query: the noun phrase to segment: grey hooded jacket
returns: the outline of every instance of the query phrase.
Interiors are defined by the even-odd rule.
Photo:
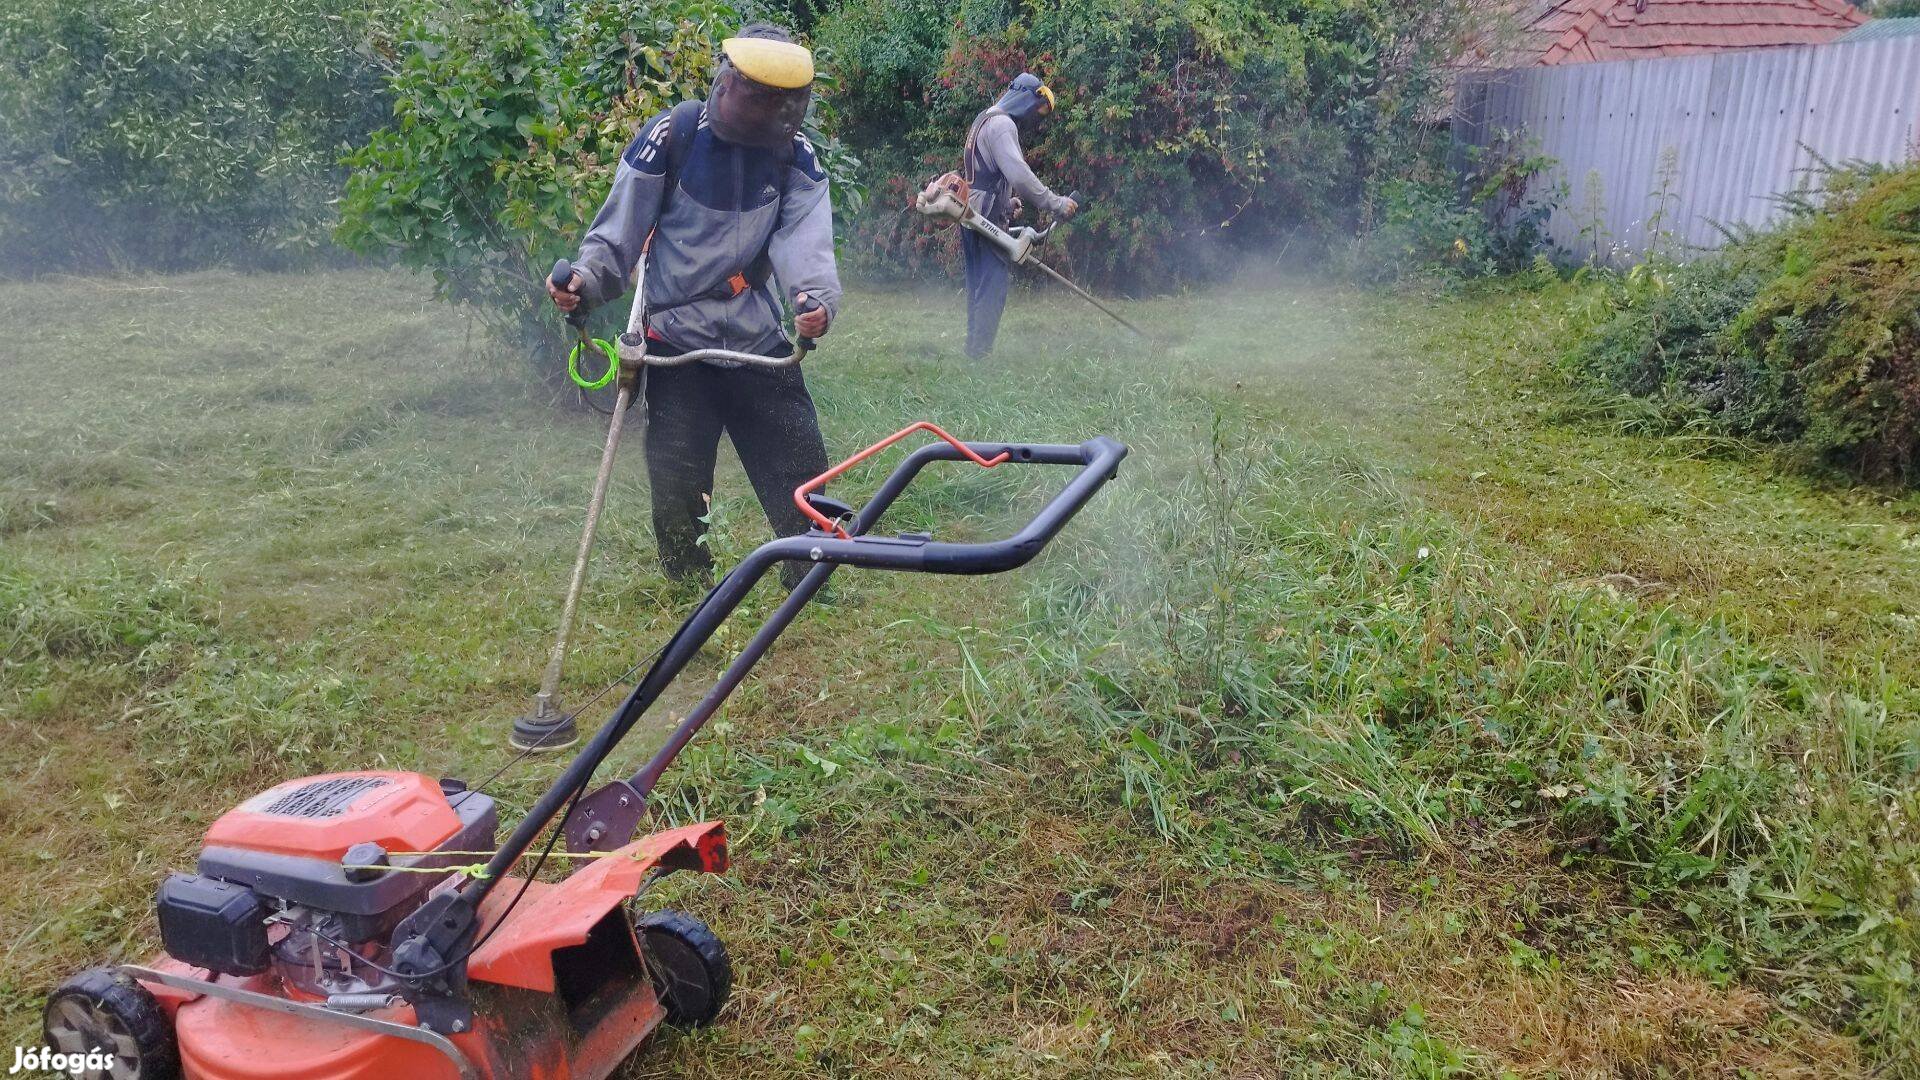
[[[1011,116],[997,109],[988,109],[977,118],[968,140],[965,164],[971,189],[970,203],[973,209],[996,224],[1004,226],[1011,215],[1010,195],[1016,195],[1038,209],[1054,215],[1064,213],[1068,199],[1055,193],[1039,180],[1027,163],[1020,145],[1017,125]]]
[[[704,109],[671,197],[665,192],[670,113],[662,113],[643,126],[620,158],[612,189],[583,241],[577,265],[584,280],[580,291],[588,305],[599,306],[623,295],[651,234],[645,285],[652,331],[682,349],[720,348],[759,353],[775,352],[785,340],[779,299],[769,285],[776,281],[787,300],[804,291],[836,316],[842,294],[834,256],[828,182],[807,139],[796,136],[791,154],[728,143],[711,132]],[[773,280],[729,298],[715,295],[733,275],[745,272],[764,250],[772,260]]]

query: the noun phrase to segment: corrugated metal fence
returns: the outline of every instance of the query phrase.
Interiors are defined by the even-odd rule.
[[[1656,247],[1676,256],[1689,247],[1713,247],[1723,238],[1715,225],[1764,225],[1780,211],[1775,195],[1817,185],[1815,153],[1828,161],[1859,159],[1898,163],[1920,155],[1920,36],[1697,56],[1474,73],[1462,77],[1455,100],[1454,138],[1457,162],[1470,147],[1501,143],[1557,160],[1555,170],[1534,183],[1565,183],[1565,193],[1548,226],[1553,242],[1567,253],[1617,259],[1642,255]]]

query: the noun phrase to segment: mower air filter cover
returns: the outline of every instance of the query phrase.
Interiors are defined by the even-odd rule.
[[[337,861],[355,844],[375,842],[388,851],[431,851],[460,830],[462,822],[437,780],[415,772],[365,771],[310,777],[283,783],[250,799],[217,820],[205,836],[206,845]]]
[[[487,795],[420,774],[394,771],[362,771],[310,777],[284,783],[253,797],[219,818],[209,829],[196,867],[201,875],[247,886],[263,897],[335,913],[347,919],[350,940],[383,931],[402,906],[413,903],[442,879],[434,875],[409,871],[448,867],[474,861],[471,852],[492,850],[497,817],[494,801]],[[377,847],[390,871],[349,856],[356,848],[369,852]]]
[[[266,971],[270,960],[266,921],[269,913],[257,894],[246,886],[199,875],[175,873],[166,878],[158,891],[156,907],[163,945],[170,956],[187,964],[228,975],[252,975]]]

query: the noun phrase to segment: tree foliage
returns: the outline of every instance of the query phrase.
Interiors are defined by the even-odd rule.
[[[525,0],[515,3],[422,0],[397,18],[388,47],[399,59],[387,86],[395,101],[394,120],[353,154],[338,238],[353,250],[387,256],[432,271],[439,295],[471,305],[490,321],[528,331],[549,323],[537,279],[553,258],[573,252],[609,188],[621,152],[641,123],[681,100],[706,96],[720,39],[742,24],[740,12],[720,0]],[[837,142],[818,138],[828,170],[843,172],[848,160]]]
[[[343,152],[379,121],[384,108],[376,57],[365,47],[370,0],[11,0],[0,7],[0,271],[89,270],[128,266],[176,269],[229,261],[256,267],[310,254],[325,245]]]

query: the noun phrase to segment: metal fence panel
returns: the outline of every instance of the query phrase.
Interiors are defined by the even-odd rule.
[[[1694,56],[1473,73],[1463,76],[1455,94],[1454,162],[1462,166],[1475,149],[1501,145],[1547,155],[1557,164],[1535,181],[1536,191],[1557,188],[1564,193],[1548,225],[1549,238],[1565,253],[1614,261],[1715,246],[1730,228],[1767,226],[1781,211],[1780,195],[1816,185],[1818,161],[1905,162],[1920,154],[1920,36]]]

